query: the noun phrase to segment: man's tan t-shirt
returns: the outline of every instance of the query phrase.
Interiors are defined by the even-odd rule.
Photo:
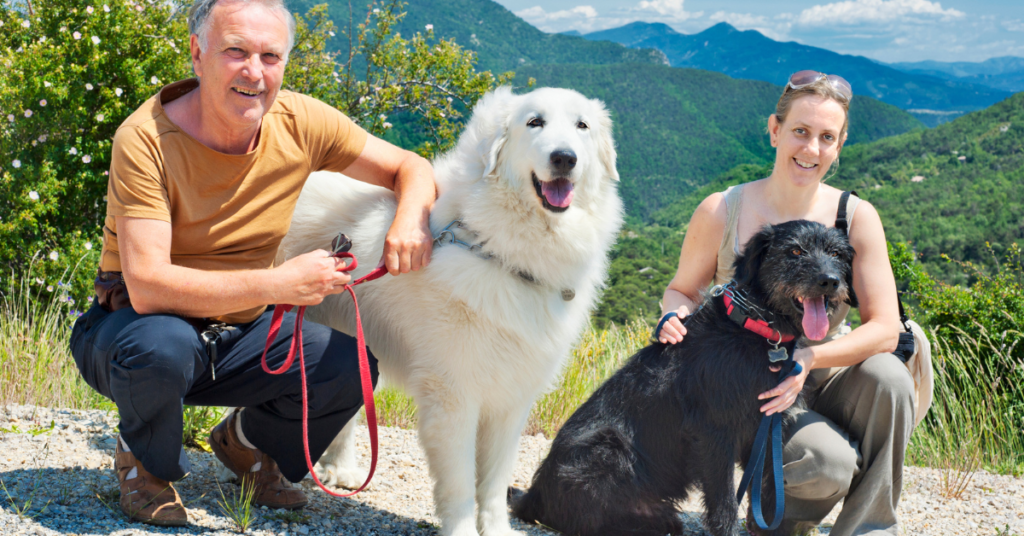
[[[177,127],[165,114],[163,105],[199,87],[195,78],[170,84],[146,102],[119,127],[114,138],[108,188],[108,204],[100,266],[103,271],[121,271],[115,215],[170,221],[172,228],[171,264],[211,271],[266,269],[273,267],[277,249],[288,230],[299,192],[311,172],[319,170],[342,171],[358,158],[367,140],[367,133],[339,111],[311,97],[282,90],[263,119],[256,150],[243,155],[229,155],[210,149]],[[265,310],[265,306],[220,316],[214,320],[240,324],[254,320]]]

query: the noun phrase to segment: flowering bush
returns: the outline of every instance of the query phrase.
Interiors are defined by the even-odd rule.
[[[27,279],[44,296],[60,291],[79,311],[87,306],[101,244],[112,137],[123,120],[167,83],[191,76],[185,0],[48,0],[44,2],[0,2],[0,144],[0,292],[18,286],[15,282]],[[323,6],[313,8],[305,17],[299,17],[295,48],[290,55],[284,83],[290,89],[312,95],[340,109],[371,132],[428,155],[453,145],[464,114],[491,86],[509,80],[511,72],[495,79],[489,72],[475,73],[473,55],[450,40],[434,40],[431,27],[407,40],[392,32],[405,4],[397,0],[371,4],[364,23],[355,27],[352,47],[341,66],[336,63],[337,54],[326,51],[326,41],[336,31]],[[393,124],[403,128],[403,135],[392,134]]]
[[[0,285],[0,289],[13,288],[12,279],[27,277],[44,295],[64,290],[84,308],[92,290],[92,281],[100,250],[112,135],[122,121],[165,83],[185,77],[190,73],[184,17],[179,4],[148,0],[48,0],[44,2],[0,2],[0,116]]]

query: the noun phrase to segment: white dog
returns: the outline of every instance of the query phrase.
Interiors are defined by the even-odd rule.
[[[608,251],[621,225],[623,209],[615,188],[618,178],[610,118],[602,103],[569,90],[543,88],[520,96],[503,87],[482,97],[455,149],[434,161],[439,196],[429,219],[436,240],[429,267],[397,277],[388,277],[356,287],[368,345],[378,360],[382,376],[404,388],[418,404],[419,435],[435,483],[434,497],[443,535],[514,535],[507,515],[506,494],[516,459],[518,440],[534,400],[552,385],[589,317],[606,276]],[[313,174],[300,196],[290,230],[278,254],[281,260],[327,246],[339,231],[352,238],[353,252],[362,262],[354,277],[367,273],[382,256],[384,238],[397,206],[391,191],[327,173]],[[329,483],[351,488],[360,485],[367,471],[355,465],[354,425],[350,422],[321,458],[322,474]],[[352,299],[341,293],[308,310],[308,319],[354,334]],[[480,508],[474,528],[474,499]]]

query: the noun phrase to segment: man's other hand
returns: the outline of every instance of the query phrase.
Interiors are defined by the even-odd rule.
[[[383,261],[389,273],[393,276],[418,270],[428,265],[430,261],[432,249],[432,238],[428,224],[427,218],[406,218],[396,217],[385,238]]]
[[[326,250],[316,250],[290,259],[274,269],[275,277],[281,290],[281,297],[274,302],[295,305],[318,305],[326,296],[343,292],[345,285],[351,281],[350,275],[340,270],[347,266],[346,259],[335,258]]]

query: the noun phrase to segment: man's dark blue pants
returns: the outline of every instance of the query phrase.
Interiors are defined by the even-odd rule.
[[[182,479],[191,469],[181,443],[183,424],[183,405],[245,407],[242,427],[245,438],[276,461],[285,477],[296,483],[308,473],[302,446],[302,399],[298,357],[286,373],[274,376],[263,372],[260,361],[271,321],[272,308],[252,322],[235,326],[241,331],[227,343],[218,346],[214,381],[207,351],[195,328],[181,317],[168,314],[140,315],[131,307],[109,313],[96,304],[76,321],[71,338],[71,351],[86,383],[116,404],[120,412],[120,434],[142,466],[157,477],[170,481]],[[314,463],[363,404],[355,338],[307,320],[302,326],[308,388],[310,454]],[[267,354],[268,365],[276,370],[286,359],[294,326],[295,313],[287,313],[279,335]],[[369,358],[374,386],[377,379],[377,361],[371,354]]]

